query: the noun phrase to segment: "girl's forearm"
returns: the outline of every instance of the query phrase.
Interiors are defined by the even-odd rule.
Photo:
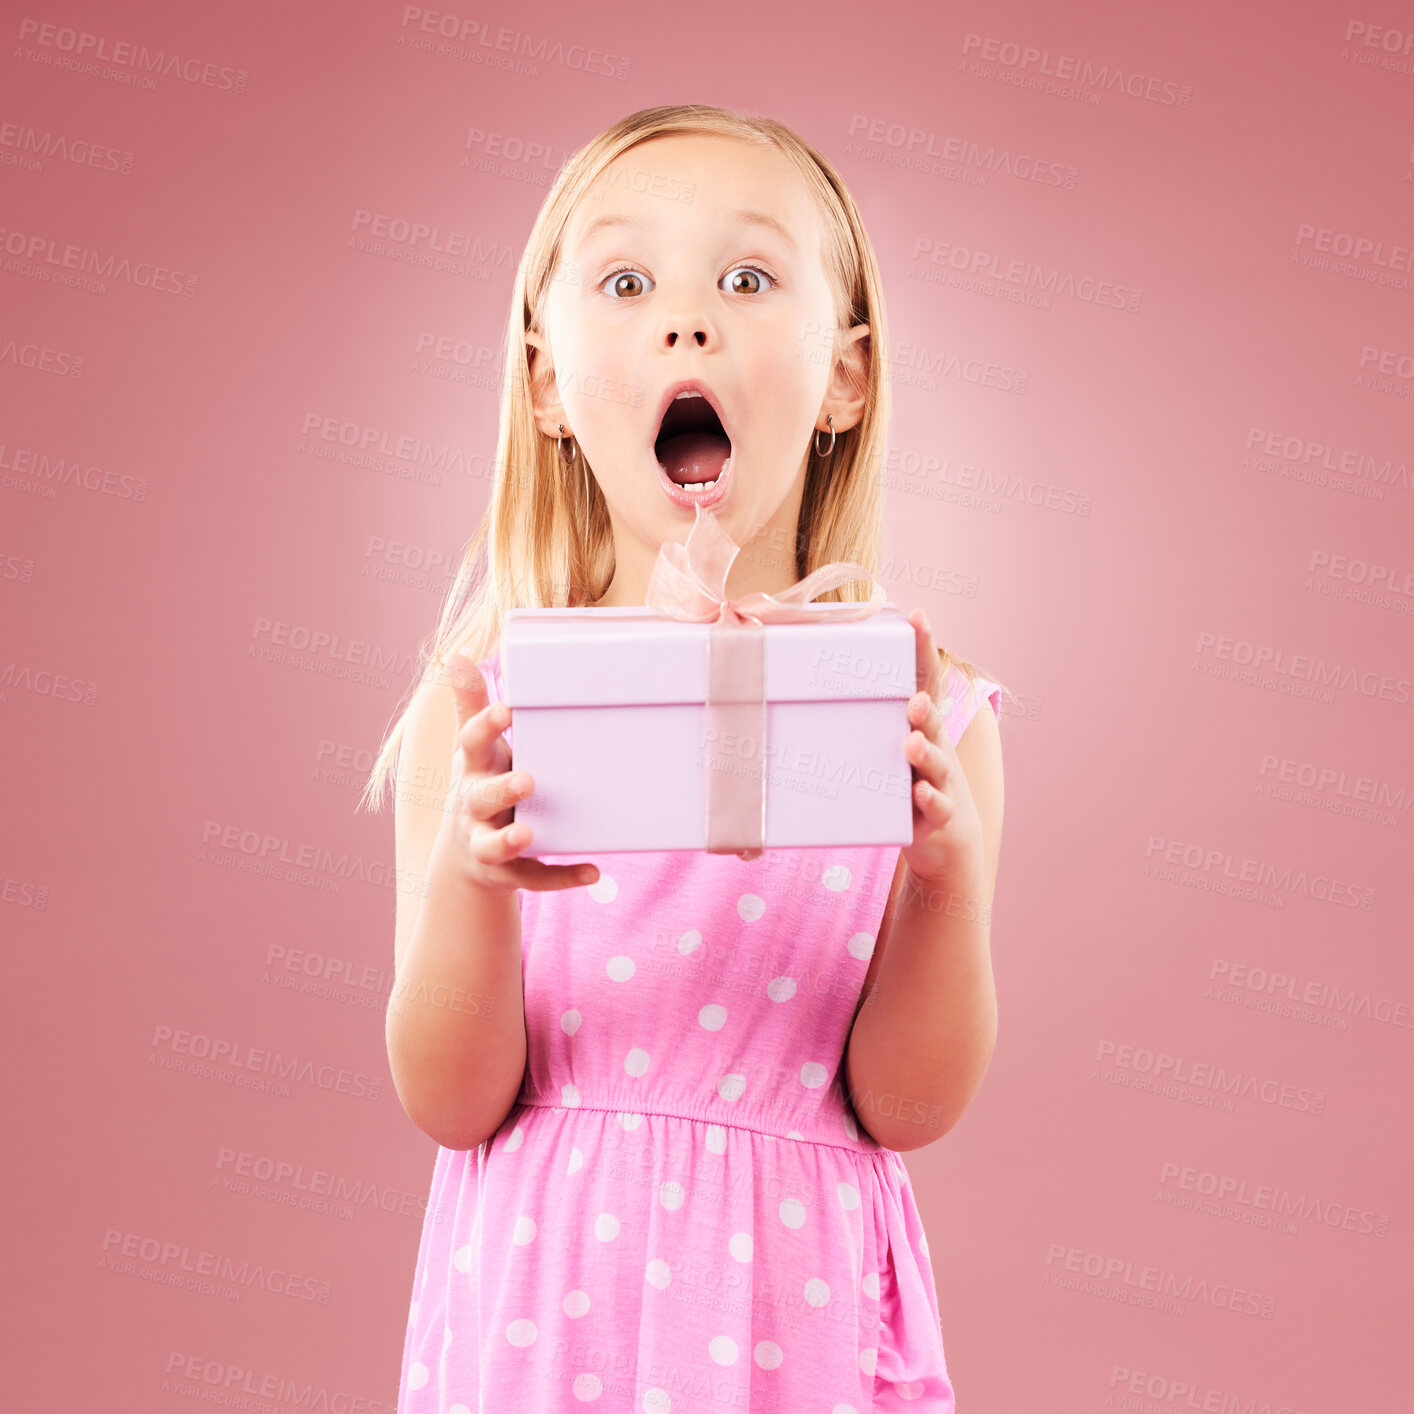
[[[956,888],[917,882],[906,876],[898,911],[888,924],[886,946],[874,987],[858,1011],[846,1050],[846,1087],[858,1117],[873,1138],[888,1148],[907,1152],[940,1138],[957,1122],[980,1086],[996,1042],[997,1008],[990,952],[990,917],[975,883]]]
[[[514,1104],[521,1087],[527,1055],[522,980],[520,917],[516,893],[486,891],[442,863],[435,848],[428,867],[427,891],[392,990],[386,1016],[387,1048],[395,1089],[412,1122],[446,1148],[469,1150],[494,1134]]]

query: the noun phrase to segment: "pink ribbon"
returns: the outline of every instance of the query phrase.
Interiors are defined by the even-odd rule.
[[[890,601],[879,594],[864,602],[811,603],[816,596],[851,580],[866,578],[882,589],[882,582],[866,568],[846,560],[827,563],[778,596],[756,591],[729,601],[724,595],[728,572],[740,548],[721,527],[714,511],[698,506],[686,544],[663,542],[646,590],[645,605],[659,614],[684,621],[709,623],[706,717],[706,849],[712,853],[734,853],[744,860],[758,859],[764,849],[766,785],[765,769],[766,717],[764,674],[764,624],[856,620],[872,616]],[[754,760],[741,758],[737,749],[755,745]]]

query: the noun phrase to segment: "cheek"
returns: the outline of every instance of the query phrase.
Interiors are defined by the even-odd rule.
[[[561,400],[576,426],[601,448],[614,447],[632,440],[637,435],[632,418],[640,416],[645,397],[643,381],[628,343],[610,321],[607,327],[597,327],[594,319],[568,316],[559,324],[555,343],[557,377]]]
[[[755,359],[742,385],[751,389],[752,423],[755,443],[780,450],[803,448],[824,393],[825,381],[822,370],[810,362],[807,351],[789,343],[783,343],[767,356]]]

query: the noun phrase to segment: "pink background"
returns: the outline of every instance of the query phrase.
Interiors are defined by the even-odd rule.
[[[745,17],[659,5],[472,7],[463,58],[394,5],[125,3],[11,7],[0,66],[0,606],[0,712],[8,758],[0,907],[9,964],[9,1406],[47,1408],[327,1407],[391,1410],[433,1146],[405,1117],[389,1079],[382,1027],[393,945],[392,815],[355,814],[356,795],[490,487],[499,347],[517,255],[559,158],[634,108],[692,99],[786,119],[837,163],[860,200],[885,273],[897,380],[885,579],[896,603],[925,606],[942,641],[1005,679],[1008,807],[993,937],[1001,1029],[991,1072],[959,1128],[908,1159],[929,1235],[960,1411],[1404,1410],[1411,1224],[1409,862],[1414,589],[1414,16],[1396,3],[1178,6],[760,6]],[[477,248],[461,274],[438,268],[428,240],[370,244],[360,211],[453,231]],[[388,454],[403,437],[451,457],[438,468]],[[133,60],[141,47],[176,60],[153,80]]]

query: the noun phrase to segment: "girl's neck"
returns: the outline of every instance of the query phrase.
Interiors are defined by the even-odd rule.
[[[732,564],[725,588],[727,599],[735,599],[758,591],[777,596],[800,581],[793,564],[777,555],[768,555],[755,559],[747,559],[749,550],[743,547]],[[619,565],[604,595],[589,606],[595,608],[644,607],[652,562],[647,567]]]
[[[728,571],[725,590],[728,600],[755,592],[778,595],[799,582],[795,552],[804,487],[805,471],[803,463],[788,496],[754,533],[746,533]],[[642,541],[613,520],[616,557],[615,570],[605,594],[590,607],[614,608],[643,607],[650,579],[659,554],[659,546]]]

